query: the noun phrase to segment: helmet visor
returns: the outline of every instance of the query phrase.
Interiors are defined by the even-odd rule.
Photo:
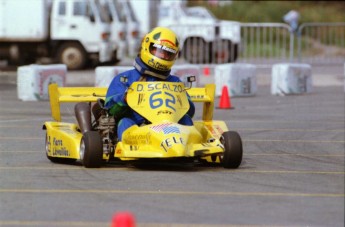
[[[175,60],[176,56],[178,52],[178,51],[175,50],[171,48],[166,47],[166,46],[154,43],[151,43],[149,47],[149,50],[152,55],[154,55],[154,56],[167,61],[171,61]]]

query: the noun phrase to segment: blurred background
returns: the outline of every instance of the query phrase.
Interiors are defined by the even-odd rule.
[[[313,64],[331,64],[342,65],[345,60],[345,1],[231,1],[209,0],[97,0],[0,0],[0,68],[36,63],[40,64],[63,63],[71,70],[91,68],[101,65],[130,65],[139,50],[142,36],[155,26],[168,26],[179,35],[182,46],[177,64],[219,64],[235,62],[242,62],[265,65],[280,62],[293,62]]]

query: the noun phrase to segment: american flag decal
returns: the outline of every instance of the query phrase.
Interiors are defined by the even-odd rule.
[[[164,123],[166,124],[155,125],[157,126],[152,126],[149,128],[158,133],[163,132],[165,134],[176,133],[180,133],[180,131],[178,127],[174,126],[169,126],[173,123]]]
[[[163,130],[164,134],[176,133],[180,133],[180,131],[178,127],[174,126],[167,126],[169,127],[165,127]]]

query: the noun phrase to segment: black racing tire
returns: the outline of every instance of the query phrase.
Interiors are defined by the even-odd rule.
[[[80,44],[71,42],[69,42],[62,44],[59,48],[57,54],[57,61],[61,63],[66,65],[69,70],[75,70],[82,69],[85,67],[87,60],[87,55],[84,49]]]
[[[227,131],[222,134],[221,141],[224,146],[224,152],[222,162],[224,168],[227,168],[234,169],[239,167],[242,161],[243,151],[242,141],[240,136],[237,132],[233,131]]]
[[[100,135],[97,131],[88,131],[83,134],[83,136],[81,141],[80,154],[80,159],[83,165],[87,168],[100,168],[103,162],[103,148],[102,139]]]
[[[46,133],[45,144],[45,148],[46,156],[48,159],[49,160],[54,163],[67,164],[71,164],[76,162],[76,159],[68,158],[61,158],[48,156],[49,147],[48,140],[48,136]]]

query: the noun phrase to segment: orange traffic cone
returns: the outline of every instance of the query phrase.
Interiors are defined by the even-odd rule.
[[[135,227],[135,219],[133,215],[129,212],[122,212],[114,215],[112,219],[112,223],[111,227]]]
[[[228,93],[228,89],[227,86],[223,86],[222,91],[222,92],[219,105],[218,109],[232,109],[235,108],[231,106],[231,102],[230,97]]]

